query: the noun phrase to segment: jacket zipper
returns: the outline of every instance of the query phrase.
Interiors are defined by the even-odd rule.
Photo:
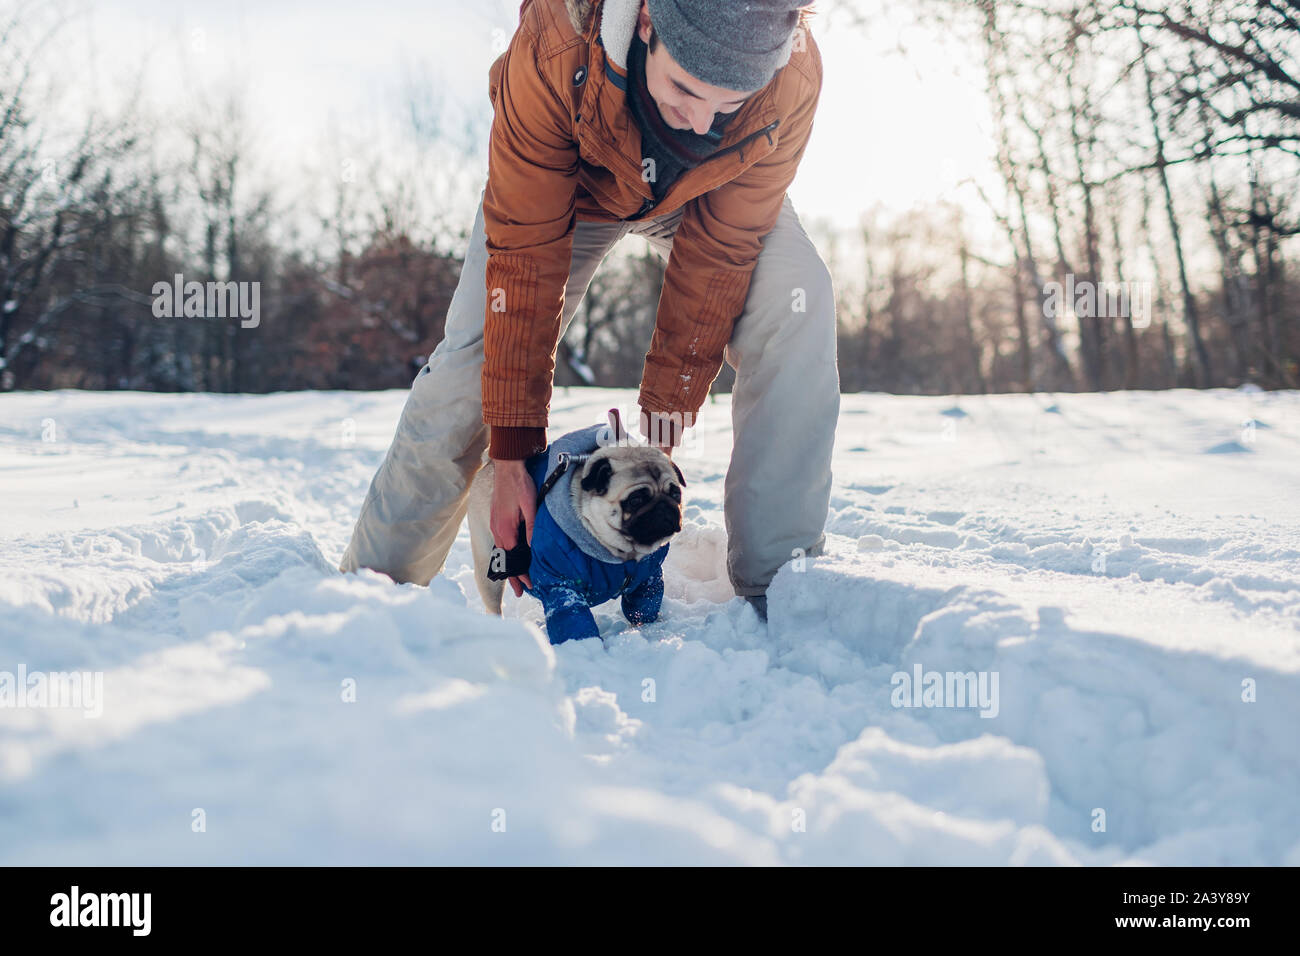
[[[771,145],[771,133],[779,124],[779,119],[773,121],[766,126],[750,134],[736,142],[715,152],[687,172],[693,171],[708,162],[736,150],[742,150],[741,157],[743,163],[743,147],[751,141],[761,135],[766,136]],[[658,201],[651,199],[643,199],[643,204],[640,210],[632,216],[625,217],[624,221],[644,216],[668,197],[668,192],[662,198]]]

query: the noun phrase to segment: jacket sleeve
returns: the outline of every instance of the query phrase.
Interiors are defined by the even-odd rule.
[[[820,91],[821,64],[814,45],[811,63],[816,80],[808,80],[808,94],[791,114],[781,118],[777,147],[735,179],[689,202],[675,235],[658,307],[655,328],[644,365],[639,404],[644,413],[678,416],[685,425],[691,426],[721,368],[725,349],[745,301],[764,238],[775,226],[787,189],[793,179],[810,135]]]
[[[489,86],[494,107],[483,208],[487,252],[482,393],[484,422],[493,428],[489,451],[493,458],[523,458],[545,446],[545,435],[565,289],[569,273],[577,182],[578,146],[573,140],[570,107],[544,73],[538,52],[538,29],[534,14],[526,12],[506,51],[492,67]]]

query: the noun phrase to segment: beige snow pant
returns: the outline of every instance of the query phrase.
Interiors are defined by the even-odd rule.
[[[796,556],[822,554],[831,483],[832,450],[839,409],[835,308],[830,275],[787,198],[774,228],[765,239],[744,306],[724,355],[737,374],[732,396],[733,450],[723,487],[729,577],[737,595],[763,594],[779,567]],[[484,461],[490,432],[482,420],[481,388],[487,257],[480,201],[463,269],[446,318],[445,335],[413,382],[389,450],[369,488],[340,570],[375,569],[399,581],[426,585],[441,570],[468,509],[468,487]],[[621,237],[640,234],[667,257],[683,209],[659,218],[640,222],[576,222],[561,328],[567,330],[600,261]]]

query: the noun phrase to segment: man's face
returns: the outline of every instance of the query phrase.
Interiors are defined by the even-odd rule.
[[[691,129],[698,134],[704,134],[711,128],[718,113],[730,113],[740,108],[753,91],[736,91],[704,83],[691,75],[674,61],[660,38],[656,49],[648,54],[646,65],[646,80],[649,93],[657,105],[663,120],[673,129]],[[638,23],[638,31],[642,40],[648,44],[650,39],[650,22],[648,6],[643,0]]]

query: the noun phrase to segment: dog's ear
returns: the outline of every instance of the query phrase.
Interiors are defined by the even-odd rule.
[[[670,459],[670,463],[677,475],[679,483],[683,488],[687,484],[681,471],[677,464]]]
[[[581,488],[598,496],[603,496],[607,493],[613,470],[612,464],[608,456],[603,456],[589,467],[581,482]]]
[[[621,421],[621,416],[617,408],[612,408],[608,410],[608,421],[611,435],[615,444],[619,446],[630,444],[630,439],[626,430]]]

